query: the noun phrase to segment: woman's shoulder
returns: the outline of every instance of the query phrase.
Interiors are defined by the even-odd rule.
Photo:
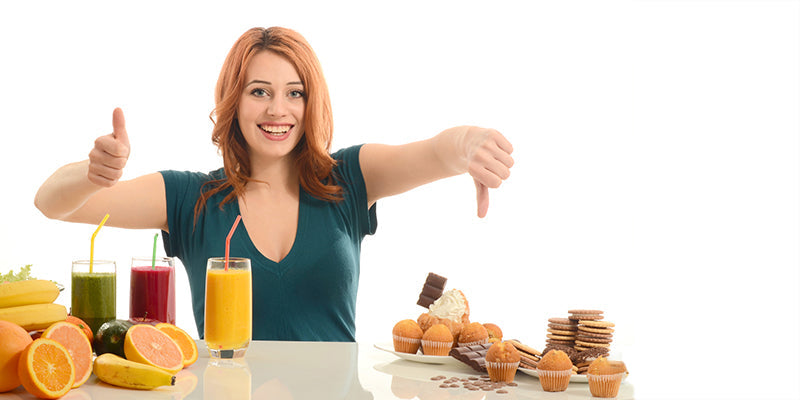
[[[196,186],[198,188],[208,182],[225,179],[224,167],[219,169],[206,172],[194,171],[164,170],[160,171],[166,186],[182,186],[187,188]]]

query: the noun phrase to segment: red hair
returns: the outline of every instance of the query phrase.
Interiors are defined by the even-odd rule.
[[[202,186],[211,185],[210,190],[203,190],[195,206],[195,219],[210,197],[229,188],[234,189],[220,202],[220,207],[243,194],[246,183],[251,180],[251,167],[246,143],[238,124],[237,111],[245,83],[245,73],[254,55],[262,51],[271,51],[287,59],[295,68],[303,85],[305,93],[304,134],[292,153],[295,158],[302,188],[314,197],[328,201],[340,201],[342,189],[332,181],[331,174],[336,162],[330,155],[333,126],[331,105],[328,90],[319,61],[310,45],[300,34],[287,28],[272,27],[268,28],[253,28],[244,33],[234,44],[227,56],[219,76],[215,92],[215,108],[210,117],[213,123],[212,141],[218,148],[223,158],[226,178],[207,182]]]

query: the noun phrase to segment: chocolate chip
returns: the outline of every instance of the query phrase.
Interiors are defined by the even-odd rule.
[[[441,388],[449,388],[449,385],[447,384],[442,384],[438,386]]]
[[[511,386],[514,387],[518,386],[518,384],[514,382],[511,382],[507,383],[507,386]]]
[[[501,390],[497,390],[496,393],[501,394],[507,394],[508,392],[508,391],[504,389],[499,389]]]
[[[430,378],[430,379],[435,381],[440,380],[442,380],[446,378],[447,377],[443,376],[439,375],[440,376],[435,376]]]

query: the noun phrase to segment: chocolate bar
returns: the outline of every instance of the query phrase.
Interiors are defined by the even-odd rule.
[[[429,273],[424,284],[418,299],[417,304],[423,307],[427,308],[436,300],[440,297],[443,293],[447,278],[438,275],[433,273]]]
[[[452,348],[449,354],[453,357],[469,366],[479,372],[486,372],[486,368],[485,366],[486,362],[485,357],[488,350],[492,345],[492,343],[481,344],[468,346],[464,346]]]

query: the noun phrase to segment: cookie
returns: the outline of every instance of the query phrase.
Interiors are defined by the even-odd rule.
[[[576,346],[580,346],[587,349],[593,347],[602,347],[607,348],[611,345],[608,343],[600,343],[586,342],[578,340],[575,341],[576,345]]]
[[[578,333],[583,332],[595,333],[600,334],[611,334],[615,331],[614,330],[613,328],[594,328],[586,326],[580,326],[578,329]]]
[[[602,315],[596,314],[573,314],[569,316],[569,320],[578,321],[580,324],[580,321],[587,320],[601,320],[604,318]]]
[[[613,327],[616,325],[614,323],[606,321],[592,320],[587,320],[589,319],[585,320],[579,320],[578,323],[580,325],[586,326],[594,328],[608,328]]]
[[[532,347],[526,345],[517,340],[513,339],[509,340],[509,341],[518,351],[532,355],[534,355],[540,357],[544,354]]]
[[[583,330],[579,330],[576,334],[578,336],[590,337],[605,338],[612,338],[613,334],[609,332],[610,333],[599,333],[591,332]]]
[[[554,350],[558,350],[562,351],[567,354],[567,356],[571,358],[577,354],[577,353],[573,347],[569,346],[553,344],[551,344],[546,347],[542,353],[542,357],[543,356],[548,352]]]
[[[569,310],[568,313],[573,314],[603,314],[603,310],[597,310],[577,309],[572,309],[574,310]]]
[[[574,322],[567,318],[552,318],[548,319],[549,324],[550,323],[564,325],[574,325]]]
[[[577,323],[573,325],[568,325],[554,324],[550,323],[552,324],[548,324],[548,329],[553,329],[572,332],[577,331],[578,327]]]
[[[578,336],[575,341],[579,341],[591,343],[611,343],[613,339],[607,338],[600,338],[592,337]]]
[[[549,339],[566,341],[570,341],[575,340],[575,336],[567,336],[551,334],[547,334],[546,337]]]
[[[546,342],[548,346],[553,345],[559,345],[572,346],[576,343],[575,342],[574,340],[567,341],[563,340],[549,339]]]
[[[576,331],[564,330],[560,330],[552,328],[549,328],[547,331],[552,334],[557,335],[568,336],[573,337],[576,335]]]

